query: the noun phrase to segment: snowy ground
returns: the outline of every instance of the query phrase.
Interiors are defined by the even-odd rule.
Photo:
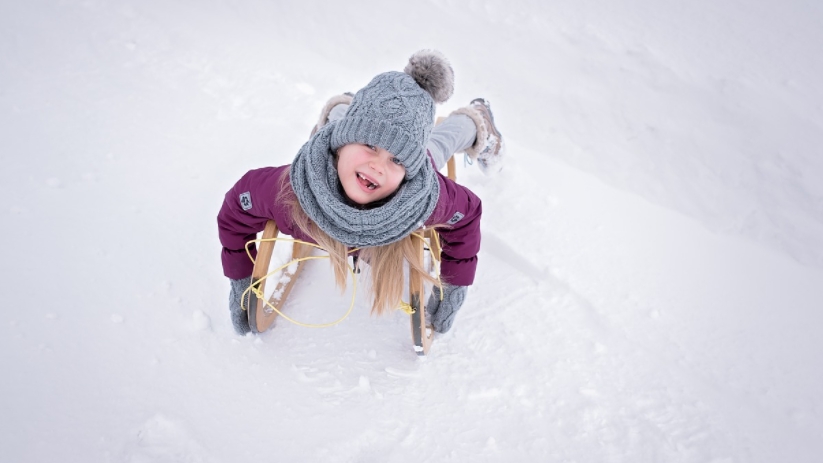
[[[335,462],[502,461],[608,462],[816,462],[823,451],[823,342],[816,333],[823,322],[823,84],[823,8],[811,2],[624,1],[620,2],[430,1],[414,7],[375,1],[276,5],[261,1],[145,2],[64,1],[0,3],[0,214],[3,249],[0,338],[0,462],[94,461],[139,462],[324,461]],[[249,168],[288,163],[305,139],[324,100],[335,93],[359,88],[378,72],[401,69],[412,51],[436,47],[452,59],[457,75],[456,95],[440,109],[445,114],[479,94],[491,99],[511,156],[501,177],[491,179],[461,165],[459,179],[484,198],[483,246],[478,278],[451,333],[436,340],[429,358],[419,359],[412,349],[407,315],[371,318],[360,294],[353,315],[333,329],[308,329],[281,322],[263,336],[237,337],[228,321],[228,284],[220,269],[215,217],[225,191]],[[348,295],[337,295],[323,262],[309,267],[287,310],[300,320],[331,320],[346,311]]]

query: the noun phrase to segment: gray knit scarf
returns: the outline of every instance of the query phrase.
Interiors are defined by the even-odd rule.
[[[370,209],[361,209],[351,206],[339,187],[338,173],[334,163],[334,153],[330,146],[331,135],[338,120],[324,125],[300,150],[293,162],[290,172],[291,185],[303,210],[330,237],[350,247],[367,247],[385,245],[398,241],[423,225],[432,213],[438,201],[440,190],[435,171],[428,158],[416,175],[404,181],[395,195],[384,204]]]

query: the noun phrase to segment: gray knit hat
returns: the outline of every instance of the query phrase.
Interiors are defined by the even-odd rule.
[[[426,145],[434,122],[435,104],[447,100],[453,92],[453,72],[447,60],[437,51],[425,50],[412,55],[404,73],[390,72],[380,74],[356,94],[345,116],[341,119],[330,122],[317,131],[300,150],[292,163],[290,171],[290,183],[303,210],[323,231],[336,240],[349,246],[378,246],[396,242],[422,226],[432,213],[439,199],[440,188],[436,172],[426,152]],[[384,203],[371,208],[362,208],[351,205],[340,187],[335,161],[335,151],[347,143],[360,143],[378,146],[390,152],[400,159],[406,170],[406,177],[395,194]]]
[[[435,50],[424,50],[416,53],[411,57],[403,72],[391,71],[378,75],[365,87],[356,93],[344,117],[339,122],[332,134],[331,147],[335,150],[349,143],[360,143],[378,146],[395,155],[405,166],[407,178],[414,177],[428,160],[426,153],[426,145],[435,119],[435,104],[444,102],[453,94],[454,77],[452,68],[446,58]]]

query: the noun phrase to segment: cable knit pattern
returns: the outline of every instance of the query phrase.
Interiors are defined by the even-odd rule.
[[[445,102],[453,92],[454,71],[443,55],[433,50],[423,50],[413,54],[403,72],[390,71],[377,75],[370,83],[355,94],[344,116],[321,127],[300,150],[291,167],[291,184],[301,206],[311,220],[334,239],[349,246],[377,246],[396,242],[424,224],[435,208],[440,192],[436,173],[425,148],[434,124],[436,102]],[[405,168],[405,178],[396,193],[382,206],[364,209],[350,206],[340,187],[334,154],[339,148],[352,143],[356,143],[379,146],[398,158]]]
[[[398,191],[387,203],[375,208],[364,210],[350,206],[339,186],[338,174],[334,164],[334,154],[330,141],[341,119],[325,125],[301,148],[291,167],[290,182],[301,206],[311,220],[330,236],[345,245],[358,247],[383,245],[398,241],[423,225],[435,208],[440,194],[439,184],[433,167],[427,156],[417,175],[407,178],[401,185]]]
[[[450,330],[454,321],[457,312],[464,302],[467,292],[468,286],[456,286],[445,284],[443,286],[443,301],[440,300],[440,288],[435,285],[426,307],[427,315],[435,331],[441,333],[445,333]]]
[[[429,93],[422,89],[410,75],[402,72],[387,72],[377,76],[365,87],[357,92],[345,116],[336,127],[331,137],[331,148],[335,150],[349,143],[359,143],[379,146],[390,152],[402,162],[405,167],[407,177],[414,177],[426,162],[425,148],[433,125],[435,114],[435,104]]]

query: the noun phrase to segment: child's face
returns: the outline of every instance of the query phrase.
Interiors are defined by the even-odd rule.
[[[386,198],[397,190],[405,176],[405,168],[391,153],[379,147],[360,144],[350,144],[342,146],[338,151],[337,167],[339,179],[348,198],[358,204],[363,205]]]

